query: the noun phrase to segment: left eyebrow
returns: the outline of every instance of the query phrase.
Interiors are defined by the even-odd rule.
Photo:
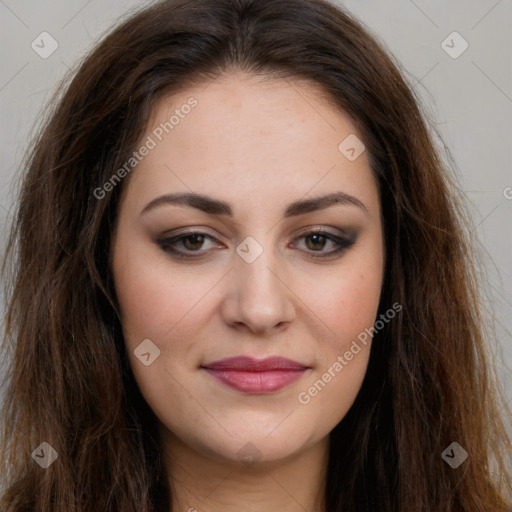
[[[286,218],[324,209],[337,204],[344,205],[352,205],[357,207],[364,211],[367,216],[369,213],[363,202],[357,198],[343,192],[339,192],[331,194],[305,200],[301,200],[290,204],[286,209],[283,216]]]
[[[224,215],[233,216],[233,210],[230,204],[223,201],[206,196],[194,193],[180,193],[176,194],[168,194],[157,197],[148,203],[141,212],[141,215],[157,207],[168,204],[175,204],[182,205],[198,209],[206,213],[214,215]],[[288,205],[283,214],[283,218],[287,218],[328,208],[337,204],[344,205],[350,205],[358,207],[368,216],[369,212],[363,202],[354,196],[341,192],[335,193],[309,199],[296,201]]]

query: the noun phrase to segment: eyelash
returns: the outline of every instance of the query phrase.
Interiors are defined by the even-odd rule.
[[[190,237],[197,235],[207,238],[211,240],[216,240],[206,233],[195,231],[191,231],[169,238],[156,241],[163,250],[174,258],[183,259],[198,259],[204,255],[197,251],[186,251],[186,252],[175,250],[172,246]],[[320,230],[314,230],[301,234],[296,240],[310,237],[316,235],[322,236],[338,245],[337,249],[324,253],[318,254],[314,254],[321,251],[309,251],[313,258],[325,258],[332,257],[341,253],[353,245],[356,241],[356,236],[344,238],[329,232]],[[191,255],[194,253],[200,253],[196,255]]]

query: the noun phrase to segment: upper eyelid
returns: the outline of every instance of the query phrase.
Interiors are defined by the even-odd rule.
[[[335,234],[324,228],[310,228],[305,231],[302,231],[293,237],[293,240],[299,240],[309,235],[319,234],[325,237],[330,241],[338,246],[338,250],[344,246],[347,248],[353,245],[357,239],[357,233],[350,234],[345,232],[341,235]],[[199,235],[209,239],[214,243],[219,243],[219,240],[214,236],[206,232],[198,230],[191,230],[165,238],[161,238],[156,241],[161,245],[170,245],[171,241],[173,245],[180,242],[190,236]],[[196,251],[188,250],[178,250],[174,249],[174,252],[184,254],[200,254],[207,251],[206,250],[200,249]],[[311,251],[314,252],[323,253],[323,251]],[[326,251],[327,254],[336,251]]]
[[[336,229],[342,233],[335,233],[323,227],[308,227],[298,233],[293,236],[294,239],[303,237],[312,234],[322,234],[329,235],[340,238],[352,238],[353,233],[350,231],[344,230],[340,228],[331,228]],[[157,238],[159,242],[162,242],[172,240],[180,240],[180,239],[195,235],[201,235],[219,242],[217,235],[213,235],[206,231],[204,231],[197,229],[199,230],[191,230],[169,235],[163,235]]]
[[[348,228],[346,229],[332,225],[313,224],[304,226],[294,231],[293,237],[302,236],[311,232],[316,232],[321,231],[338,236],[351,236],[356,230]],[[214,238],[218,238],[218,235],[210,233],[208,227],[199,226],[197,227],[189,227],[177,228],[166,230],[158,237],[161,239],[197,234],[201,234],[210,236]],[[219,238],[226,238],[222,234]],[[182,228],[185,231],[181,231]]]

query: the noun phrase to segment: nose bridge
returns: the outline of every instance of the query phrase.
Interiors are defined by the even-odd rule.
[[[269,293],[275,297],[279,281],[276,276],[276,271],[277,263],[273,248],[270,247],[262,248],[260,253],[254,252],[258,250],[249,244],[243,245],[237,249],[239,257],[235,265],[235,270],[237,274],[237,281],[241,287],[241,291],[252,290],[248,295],[254,297],[259,294],[267,295]],[[239,255],[247,250],[248,246],[251,257],[247,259]]]
[[[279,256],[271,245],[265,247],[254,239],[249,237],[238,246],[233,272],[231,276],[231,291],[234,308],[229,316],[229,321],[241,322],[254,330],[267,330],[283,322],[289,321],[293,315],[293,309],[290,290],[286,287],[283,267],[280,263]],[[268,236],[265,240],[269,241],[272,237]]]

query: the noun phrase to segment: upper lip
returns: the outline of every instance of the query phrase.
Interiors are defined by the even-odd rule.
[[[202,368],[214,370],[223,370],[246,371],[261,372],[277,370],[302,370],[310,368],[302,363],[278,356],[273,356],[262,359],[257,359],[245,356],[238,356],[224,359],[201,365]]]

